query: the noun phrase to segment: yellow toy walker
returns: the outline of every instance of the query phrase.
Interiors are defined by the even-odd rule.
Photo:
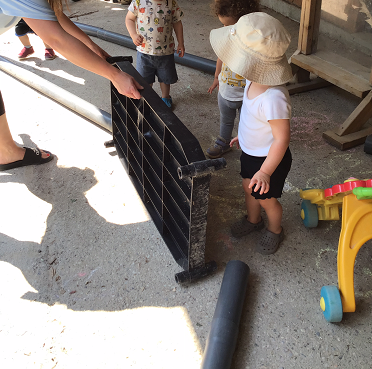
[[[300,190],[300,196],[303,200],[301,206],[301,215],[304,225],[309,228],[318,226],[318,220],[339,220],[339,211],[342,205],[342,223],[339,241],[337,262],[338,268],[338,288],[335,286],[322,286],[321,293],[320,305],[323,311],[325,319],[330,322],[339,322],[342,320],[343,312],[354,312],[356,307],[355,305],[354,284],[354,265],[357,254],[359,250],[368,240],[372,239],[372,179],[364,180],[357,180],[353,178],[325,190],[321,189],[312,189]]]

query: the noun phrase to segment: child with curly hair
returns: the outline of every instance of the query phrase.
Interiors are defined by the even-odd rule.
[[[209,147],[206,152],[207,156],[211,158],[217,158],[221,156],[232,149],[229,144],[231,139],[237,110],[240,114],[245,86],[245,78],[231,71],[218,57],[216,65],[215,77],[213,82],[207,91],[211,94],[217,86],[219,90],[218,95],[218,103],[220,114],[220,133],[213,146]],[[236,23],[239,19],[242,16],[259,10],[259,0],[215,0],[212,6],[215,13],[224,26],[230,26]]]

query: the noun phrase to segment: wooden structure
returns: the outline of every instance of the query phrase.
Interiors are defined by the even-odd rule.
[[[372,127],[362,128],[368,119],[372,117],[372,71],[365,67],[340,56],[327,51],[317,51],[317,47],[320,21],[322,0],[302,0],[302,4],[298,48],[290,59],[293,72],[296,77],[296,84],[288,86],[289,92],[292,94],[311,90],[333,84],[363,99],[357,107],[338,129],[327,131],[323,133],[323,137],[326,141],[340,149],[344,150],[364,143],[366,137],[372,133]],[[310,80],[310,72],[319,77],[314,80]]]

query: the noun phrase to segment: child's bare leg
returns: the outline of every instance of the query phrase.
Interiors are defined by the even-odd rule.
[[[45,48],[48,49],[53,49],[53,48],[44,42]]]
[[[27,35],[19,36],[19,39],[23,45],[23,46],[28,47],[32,46],[31,45],[28,35],[26,34]]]
[[[170,84],[166,84],[162,82],[160,82],[160,86],[162,94],[162,98],[170,98]]]
[[[260,222],[262,218],[261,217],[261,206],[259,201],[257,200],[251,195],[252,189],[248,187],[250,183],[250,179],[246,178],[242,179],[242,183],[245,195],[245,200],[247,211],[247,220],[251,223],[255,224]]]
[[[273,233],[278,234],[280,234],[282,230],[281,221],[282,223],[282,214],[283,212],[282,207],[279,201],[275,198],[269,198],[271,199],[259,200],[260,205],[264,208],[268,218],[268,225],[267,229]]]

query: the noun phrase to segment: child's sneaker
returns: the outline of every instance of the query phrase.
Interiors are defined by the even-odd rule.
[[[34,50],[32,46],[28,48],[24,47],[18,55],[19,60],[21,60],[26,59],[26,58],[34,53]]]
[[[173,107],[172,106],[172,98],[170,97],[168,98],[162,98],[162,99],[169,108]]]
[[[45,60],[52,60],[56,58],[56,56],[54,50],[50,48],[46,48],[45,51]]]
[[[209,147],[206,151],[208,157],[214,159],[214,158],[218,158],[220,157],[227,152],[232,150],[232,148],[226,140],[220,136],[217,136],[214,146]]]

